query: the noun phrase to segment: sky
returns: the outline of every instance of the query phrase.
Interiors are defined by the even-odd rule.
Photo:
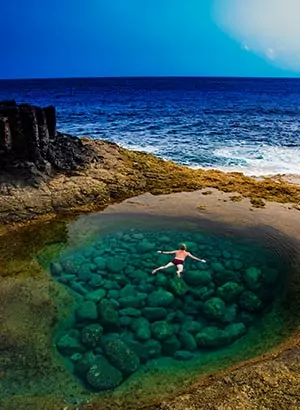
[[[0,0],[0,32],[1,40],[0,79],[17,78],[95,77],[128,76],[204,76],[299,77],[300,71],[300,26],[297,21],[300,14],[300,0],[50,0]]]

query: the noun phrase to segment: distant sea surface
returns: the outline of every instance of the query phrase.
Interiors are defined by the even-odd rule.
[[[126,148],[152,153],[162,158],[195,168],[214,168],[226,171],[238,171],[250,175],[300,174],[300,79],[249,79],[227,78],[120,78],[108,79],[91,79],[19,80],[0,80],[0,101],[4,99],[14,99],[19,103],[25,102],[43,106],[55,105],[57,109],[58,130],[78,136],[87,135],[116,142]]]

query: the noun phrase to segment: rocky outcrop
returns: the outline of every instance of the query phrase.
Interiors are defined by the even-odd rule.
[[[84,147],[80,139],[56,132],[56,116],[55,107],[51,106],[44,108],[23,104],[18,105],[15,101],[5,101],[0,103],[0,170],[25,170],[32,174],[36,173],[39,177],[43,174],[49,175],[58,170],[63,171],[69,171],[76,170],[91,160],[93,156],[91,151]]]

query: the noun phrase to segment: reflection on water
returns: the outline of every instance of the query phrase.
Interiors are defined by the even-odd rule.
[[[68,309],[68,317],[57,323],[53,334],[55,350],[64,366],[82,388],[69,388],[73,395],[81,395],[85,392],[109,392],[110,398],[130,392],[131,396],[162,396],[192,383],[201,374],[210,373],[269,350],[281,342],[298,323],[295,319],[297,312],[287,311],[283,304],[291,277],[295,252],[289,239],[270,229],[247,229],[188,218],[165,218],[120,214],[109,215],[97,214],[82,217],[65,225],[60,222],[54,236],[49,234],[50,224],[44,239],[40,227],[36,227],[36,241],[31,231],[31,245],[18,254],[20,260],[25,260],[24,269],[35,261],[53,277],[54,281],[71,295],[73,302]],[[176,276],[176,267],[171,267],[152,276],[152,270],[171,261],[173,255],[160,255],[157,250],[176,250],[183,241],[191,253],[207,262],[203,263],[187,258],[181,279]],[[14,386],[3,383],[7,394],[45,394],[48,390],[35,389],[33,382],[25,388],[20,380]],[[14,239],[16,256],[20,243],[16,235]],[[29,237],[25,230],[20,237],[22,242]],[[52,384],[50,391],[55,393],[58,387]]]

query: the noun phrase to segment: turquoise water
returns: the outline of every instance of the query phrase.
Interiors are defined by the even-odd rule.
[[[60,326],[55,335],[55,346],[67,368],[89,391],[96,392],[122,388],[123,384],[154,368],[182,370],[197,367],[197,363],[214,367],[222,353],[236,355],[239,348],[245,349],[247,337],[253,343],[255,329],[263,326],[264,318],[273,315],[280,305],[284,290],[284,274],[287,270],[284,259],[262,244],[250,238],[200,230],[188,221],[181,221],[180,226],[173,221],[161,220],[145,223],[137,219],[131,221],[123,217],[123,224],[114,220],[108,229],[97,229],[92,219],[90,235],[85,226],[69,229],[69,243],[63,245],[59,252],[50,258],[46,248],[39,255],[40,262],[49,269],[55,280],[67,289],[74,298],[74,305],[67,326]],[[194,256],[206,259],[206,264],[187,258],[181,279],[177,277],[175,266],[152,275],[152,270],[171,261],[173,256],[157,254],[157,250],[173,250],[178,248],[183,241]],[[274,330],[276,325],[273,319]]]

